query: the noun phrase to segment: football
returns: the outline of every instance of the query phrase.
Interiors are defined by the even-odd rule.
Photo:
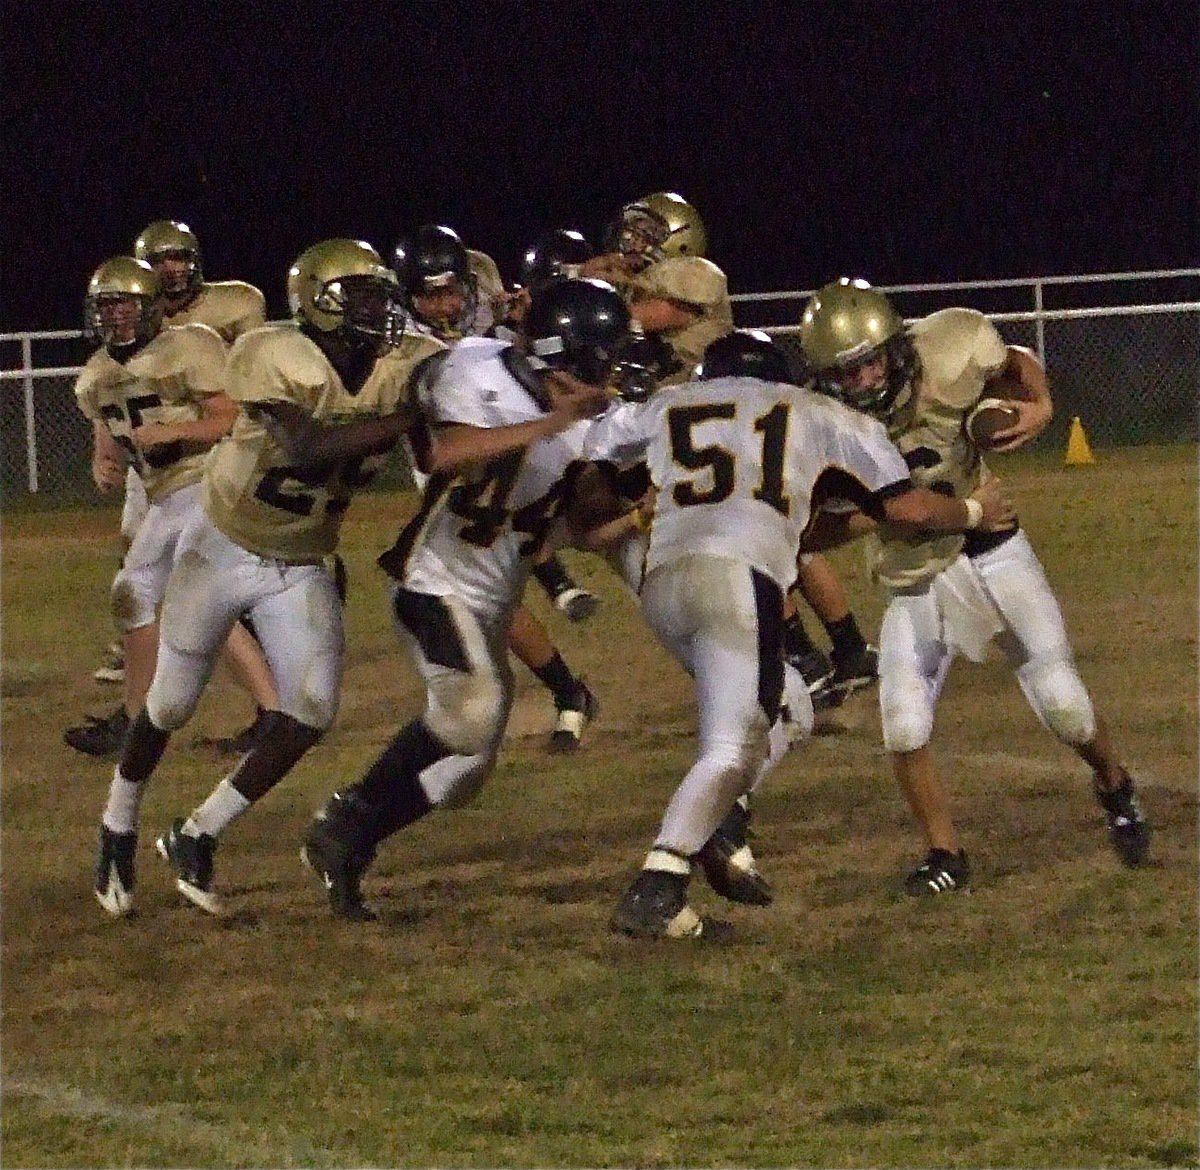
[[[996,434],[1009,428],[1019,419],[1019,413],[1016,408],[997,398],[988,397],[980,400],[974,408],[969,412],[964,421],[964,428],[969,439],[981,450],[990,450]]]

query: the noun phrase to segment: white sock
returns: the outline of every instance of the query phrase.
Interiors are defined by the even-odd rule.
[[[238,817],[250,807],[251,802],[234,788],[228,777],[221,781],[209,796],[190,816],[183,827],[183,832],[191,837],[206,834],[216,837]]]
[[[656,848],[650,851],[643,864],[643,869],[670,873],[680,876],[686,876],[690,874],[691,868],[690,862],[677,854],[667,850]]]
[[[109,791],[108,798],[102,817],[102,824],[112,832],[125,833],[136,831],[139,809],[143,786],[126,780],[117,768],[114,772]]]

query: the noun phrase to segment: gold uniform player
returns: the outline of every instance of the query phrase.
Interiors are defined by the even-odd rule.
[[[316,244],[301,255],[288,273],[288,293],[295,323],[264,326],[241,337],[228,356],[228,392],[241,409],[231,433],[205,466],[201,510],[182,535],[163,605],[158,665],[144,706],[132,723],[113,782],[114,800],[124,809],[120,827],[104,823],[96,890],[112,913],[126,913],[132,904],[138,804],[171,734],[190,718],[230,629],[244,615],[250,615],[277,682],[280,702],[255,744],[190,817],[178,819],[157,843],[185,897],[212,914],[221,909],[213,887],[213,854],[219,833],[280,781],[329,726],[336,713],[343,661],[343,620],[333,577],[323,559],[336,548],[342,519],[353,493],[364,485],[413,418],[406,395],[413,368],[443,347],[431,338],[400,337],[403,321],[395,278],[367,243],[340,239]],[[304,436],[304,424],[336,423],[319,439]],[[281,436],[280,420],[293,428]]]
[[[225,394],[225,347],[216,333],[201,324],[167,330],[161,328],[161,287],[157,276],[148,266],[129,256],[111,257],[95,271],[89,283],[84,326],[88,336],[103,343],[81,370],[75,389],[77,405],[93,426],[93,477],[100,491],[108,491],[125,481],[127,467],[148,500],[145,513],[111,588],[112,616],[122,639],[124,701],[109,717],[68,729],[63,736],[68,745],[91,756],[115,752],[143,699],[153,673],[157,633],[157,611],[174,558],[175,543],[186,518],[198,507],[199,484],[206,452],[230,427],[236,410]]]
[[[583,264],[583,274],[600,276],[616,283],[629,303],[632,317],[644,335],[648,363],[655,368],[657,386],[674,384],[691,379],[708,345],[734,328],[725,272],[705,257],[707,235],[698,210],[676,193],[657,192],[625,205],[610,232],[612,250]]]
[[[161,219],[152,223],[137,237],[134,247],[135,256],[154,267],[163,283],[165,302],[164,324],[171,326],[200,322],[216,330],[227,344],[232,344],[241,335],[265,323],[265,300],[260,290],[248,283],[236,280],[204,281],[200,242],[186,223]]]
[[[1039,561],[1023,531],[1015,523],[1004,532],[917,537],[880,525],[875,574],[891,595],[880,632],[880,700],[884,738],[899,783],[925,835],[929,853],[904,884],[911,896],[944,893],[969,885],[970,873],[929,748],[935,709],[951,660],[960,653],[979,662],[988,643],[996,639],[1038,720],[1093,768],[1095,796],[1105,813],[1111,843],[1124,864],[1139,865],[1148,849],[1149,830],[1129,777],[1077,671],[1061,612]],[[910,468],[913,481],[962,500],[991,475],[977,447],[964,431],[964,417],[982,397],[1011,397],[1019,419],[999,440],[1007,450],[1035,436],[1049,422],[1052,406],[1045,372],[1032,352],[1005,343],[986,316],[968,308],[943,309],[906,326],[885,296],[862,281],[843,278],[818,290],[803,311],[800,339],[820,389],[883,420]]]

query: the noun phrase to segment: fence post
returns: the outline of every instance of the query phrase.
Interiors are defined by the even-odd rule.
[[[28,480],[29,490],[33,495],[38,492],[38,471],[33,367],[32,360],[32,338],[27,334],[21,340],[22,365],[23,377]]]
[[[1045,339],[1045,320],[1044,315],[1043,284],[1041,280],[1034,280],[1034,289],[1035,311],[1037,315],[1035,323],[1036,351],[1039,359],[1044,369],[1046,364]]]

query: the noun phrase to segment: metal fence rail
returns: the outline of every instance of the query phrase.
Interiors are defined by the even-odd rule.
[[[947,305],[968,305],[987,313],[1010,343],[1030,346],[1046,363],[1055,393],[1056,419],[1039,443],[1061,443],[1073,415],[1084,419],[1090,437],[1098,446],[1200,439],[1200,268],[1141,272],[880,286],[908,319]],[[35,493],[78,498],[91,494],[90,463],[91,429],[74,404],[73,383],[89,351],[78,329],[0,334],[0,500],[7,502]],[[812,290],[775,291],[732,295],[737,324],[764,328],[796,353],[799,306]]]

